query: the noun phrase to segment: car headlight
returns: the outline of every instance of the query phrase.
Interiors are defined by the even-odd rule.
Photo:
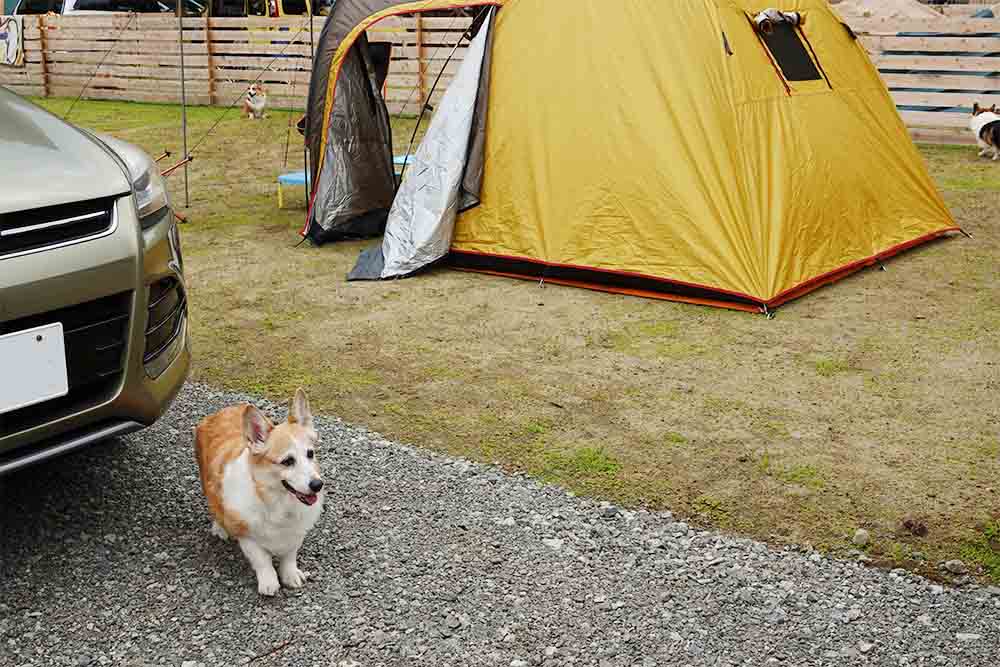
[[[171,205],[165,182],[157,165],[147,153],[130,143],[101,134],[100,139],[119,155],[128,168],[134,191],[141,227],[146,228],[157,223],[162,216],[154,215]]]
[[[133,183],[140,222],[144,222],[157,212],[169,206],[169,196],[166,188],[166,184],[156,164],[149,160],[149,165],[141,175]]]

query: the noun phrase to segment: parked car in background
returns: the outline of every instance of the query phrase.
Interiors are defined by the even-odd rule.
[[[251,0],[181,0],[185,16],[209,16],[230,17],[267,16],[274,17],[307,15],[314,6],[316,15],[329,13],[330,0]],[[16,15],[58,14],[69,15],[100,13],[159,13],[176,15],[177,3],[169,0],[19,0],[12,13]]]
[[[139,148],[115,139],[91,134],[66,122],[0,86],[0,172],[17,176],[0,180],[0,474],[109,438],[150,426],[166,409],[187,378],[190,360],[185,283],[179,233],[163,179],[155,162]]]

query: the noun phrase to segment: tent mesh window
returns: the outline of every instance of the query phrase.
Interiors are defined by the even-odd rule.
[[[787,81],[803,81],[820,80],[822,76],[792,24],[787,22],[775,23],[770,33],[762,35],[763,41],[778,64]]]

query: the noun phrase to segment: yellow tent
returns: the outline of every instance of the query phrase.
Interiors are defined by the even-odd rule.
[[[493,3],[479,71],[469,74],[480,83],[441,101],[473,115],[473,137],[460,146],[481,171],[471,207],[453,213],[448,261],[459,268],[750,310],[766,310],[883,258],[957,228],[935,188],[882,81],[860,43],[823,0],[769,0],[778,6],[747,0],[509,0]],[[400,251],[390,244],[414,244],[412,198],[399,202],[406,186],[385,208],[389,223],[381,254]],[[457,4],[453,2],[392,3],[385,0],[352,0],[362,4],[387,5],[382,14]],[[323,119],[333,116],[336,76],[328,79]],[[441,121],[436,136],[470,131],[463,125]],[[484,126],[481,156],[473,151],[476,122]],[[346,57],[352,46],[347,39],[339,42],[333,59]],[[329,148],[327,123],[319,149]],[[315,192],[324,196],[322,171]]]

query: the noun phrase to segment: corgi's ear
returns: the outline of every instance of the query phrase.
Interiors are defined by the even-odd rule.
[[[980,107],[978,103],[979,102],[975,102],[973,106],[973,115],[978,115],[980,112]]]
[[[266,449],[266,442],[273,428],[273,424],[270,421],[259,409],[254,406],[247,406],[244,411],[242,427],[244,438],[253,454],[260,454]]]
[[[313,428],[313,416],[304,390],[300,387],[296,391],[294,396],[291,401],[288,419],[289,423],[296,423],[301,425],[306,428]]]

